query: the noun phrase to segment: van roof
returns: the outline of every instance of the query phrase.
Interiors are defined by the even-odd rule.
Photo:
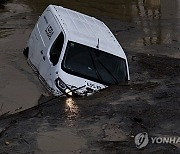
[[[81,13],[65,8],[61,7],[62,6],[49,5],[47,9],[52,11],[60,22],[60,23],[64,22],[61,25],[66,34],[68,40],[72,41],[89,46],[94,47],[92,48],[97,48],[98,43],[99,44],[99,48],[98,49],[112,54],[120,57],[126,59],[125,53],[124,52],[122,48],[112,33],[109,29],[104,23],[97,19]]]

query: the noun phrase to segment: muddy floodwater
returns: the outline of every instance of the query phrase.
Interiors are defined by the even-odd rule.
[[[143,132],[148,133],[149,137],[180,137],[180,29],[180,0],[90,0],[37,0],[24,0],[20,1],[16,0],[12,0],[5,4],[0,6],[0,153],[58,153],[70,154],[79,153],[97,154],[122,153],[180,153],[180,142],[164,143],[153,144],[150,140],[147,146],[141,149],[137,148],[134,141],[136,134]],[[50,4],[60,5],[95,17],[103,21],[111,30],[124,49],[128,59],[130,70],[131,82],[112,86],[92,96],[76,98],[55,98],[46,91],[28,65],[22,53],[31,32],[41,12]]]
[[[28,2],[35,13],[41,13],[44,8],[50,4],[61,5],[68,8],[76,10],[89,15],[94,16],[102,20],[107,24],[117,37],[122,44],[124,48],[135,51],[135,48],[137,52],[143,52],[157,54],[162,54],[175,57],[175,58],[180,57],[179,47],[180,33],[180,1],[176,0],[170,1],[172,0],[110,0],[112,1],[106,0],[103,1],[99,0],[81,0],[77,1],[71,0],[64,0],[60,1],[56,0],[52,1],[45,0],[41,0],[37,1],[33,0]],[[133,23],[137,26],[131,26],[127,28],[127,22],[122,28],[122,21],[128,22],[129,24]],[[157,49],[159,44],[162,44],[161,49]],[[147,48],[144,51],[144,46]]]

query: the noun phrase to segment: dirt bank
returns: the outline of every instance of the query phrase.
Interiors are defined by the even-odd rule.
[[[107,17],[100,17],[112,30],[125,49],[127,54],[130,68],[131,81],[122,85],[118,85],[110,87],[90,97],[74,98],[56,98],[42,95],[44,92],[39,82],[26,63],[25,59],[22,54],[22,52],[29,34],[38,15],[32,13],[28,6],[17,1],[7,5],[7,11],[1,16],[0,27],[0,37],[0,64],[0,98],[0,103],[6,105],[11,112],[22,106],[19,111],[38,104],[42,104],[28,110],[12,114],[0,115],[0,153],[67,153],[87,153],[91,154],[98,153],[154,153],[180,153],[180,144],[155,144],[149,143],[144,149],[137,149],[134,140],[135,135],[142,132],[146,132],[151,136],[180,137],[180,108],[179,104],[180,100],[180,59],[167,56],[164,51],[161,55],[155,53],[161,50],[167,51],[172,48],[177,53],[179,41],[177,38],[169,44],[149,44],[142,47],[131,43],[132,40],[141,36],[140,28],[136,22],[125,22]],[[14,109],[12,103],[17,104]],[[5,113],[5,108],[2,113]]]

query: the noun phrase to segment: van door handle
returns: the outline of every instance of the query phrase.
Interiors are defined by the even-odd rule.
[[[43,60],[45,61],[45,56],[43,56]]]
[[[43,50],[41,50],[40,53],[43,54]]]

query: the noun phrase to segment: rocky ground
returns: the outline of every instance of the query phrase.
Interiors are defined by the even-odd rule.
[[[8,106],[14,103],[23,102],[18,105],[9,109],[4,109],[0,117],[0,153],[67,153],[88,153],[90,154],[99,153],[180,153],[180,144],[154,144],[150,143],[145,147],[141,149],[136,148],[134,141],[135,135],[142,132],[147,132],[149,136],[166,137],[180,137],[180,94],[180,59],[142,51],[150,48],[148,47],[142,48],[140,52],[135,52],[135,49],[130,50],[126,41],[122,41],[121,35],[126,34],[125,37],[130,39],[133,32],[137,36],[139,30],[137,24],[120,22],[102,17],[102,19],[112,30],[125,47],[128,58],[130,68],[131,82],[112,86],[92,96],[76,98],[55,98],[51,96],[47,96],[33,73],[29,68],[22,53],[26,41],[33,26],[33,22],[37,19],[37,14],[33,14],[26,4],[19,4],[19,0],[7,5],[7,9],[0,18],[0,57],[1,61],[0,70],[1,77],[0,78],[0,101]],[[164,45],[156,45],[153,50],[165,49]],[[171,47],[178,46],[178,40],[175,40]]]

